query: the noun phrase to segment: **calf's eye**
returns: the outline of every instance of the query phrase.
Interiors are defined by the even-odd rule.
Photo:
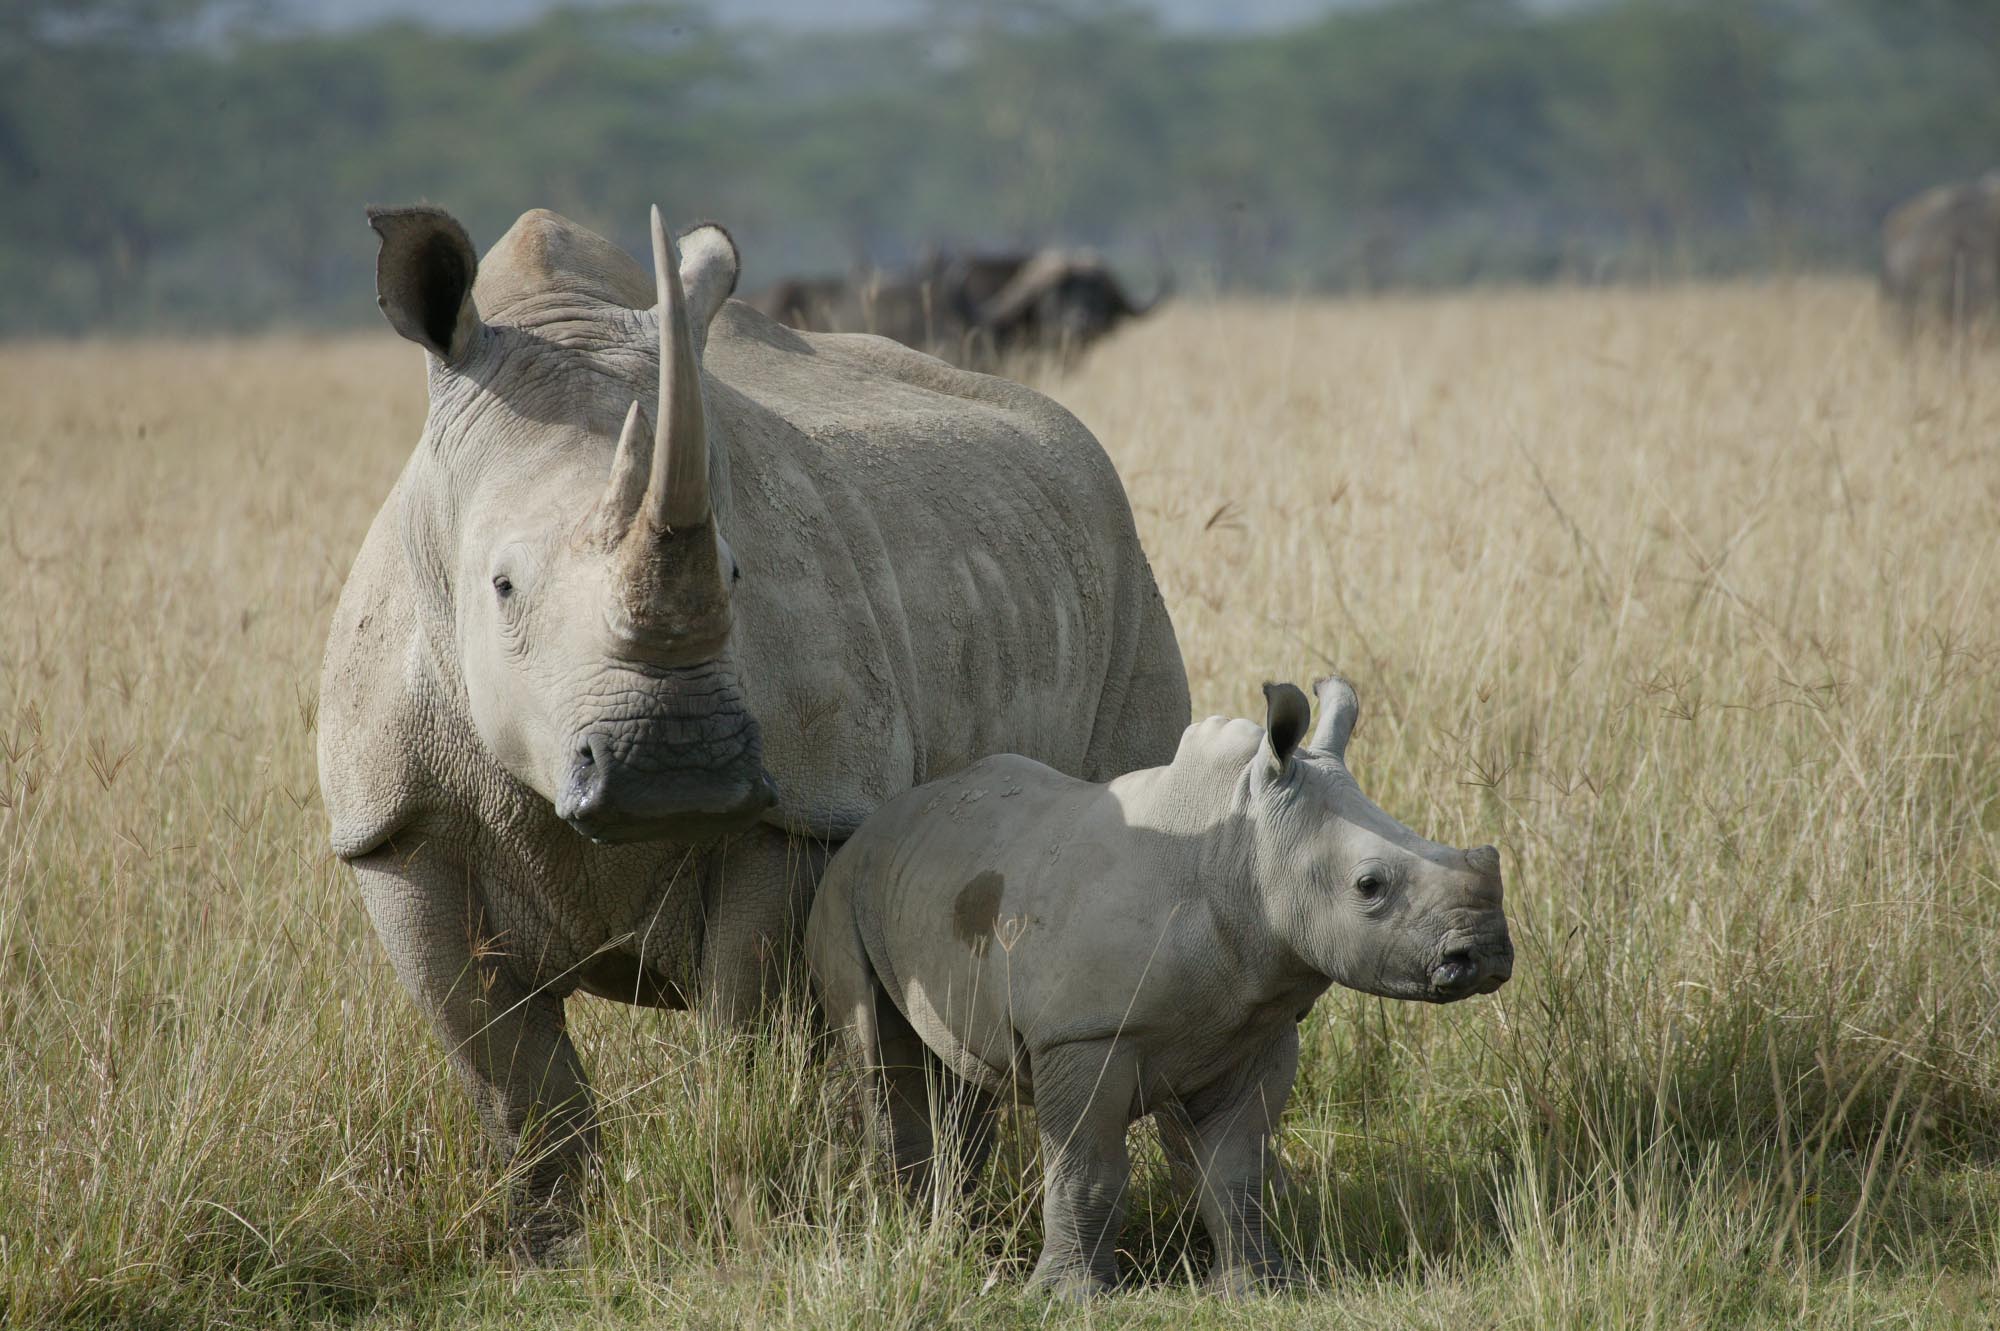
[[[1379,896],[1385,885],[1383,879],[1379,876],[1371,873],[1362,875],[1355,883],[1355,891],[1365,900],[1372,900]]]
[[[495,576],[492,581],[495,592],[502,599],[507,599],[513,592],[514,588],[510,579],[504,574]]]

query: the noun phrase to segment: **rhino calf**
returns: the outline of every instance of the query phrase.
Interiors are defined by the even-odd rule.
[[[1285,1275],[1265,1222],[1264,1195],[1275,1172],[1273,1134],[1296,1073],[1299,1021],[1332,982],[1383,996],[1445,1003],[1500,988],[1513,967],[1496,849],[1458,850],[1418,837],[1363,795],[1343,760],[1359,702],[1344,680],[1320,683],[1321,718],[1308,743],[1309,702],[1293,684],[1266,685],[1267,725],[1213,717],[1186,729],[1171,764],[1089,784],[1017,755],[995,756],[888,801],[830,861],[807,927],[808,962],[828,1019],[868,1075],[869,1128],[907,1186],[924,1189],[944,1173],[969,1180],[984,1163],[1003,1095],[1037,1106],[1046,1181],[1045,1244],[1032,1280],[1071,1296],[1110,1288],[1128,1178],[1127,1127],[1151,1113],[1178,1176],[1192,1181],[1217,1254],[1211,1286],[1230,1291]]]

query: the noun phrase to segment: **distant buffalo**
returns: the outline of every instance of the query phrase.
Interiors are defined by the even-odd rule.
[[[789,326],[813,332],[874,332],[960,365],[989,369],[1011,356],[1048,354],[1068,360],[1126,320],[1148,314],[1170,291],[1171,281],[1164,277],[1152,298],[1134,302],[1100,256],[1088,251],[1050,248],[1035,252],[940,255],[901,273],[874,272],[847,278],[785,279],[747,298],[754,307]]]
[[[1896,309],[1907,332],[1929,322],[1955,328],[1989,320],[2000,312],[2000,169],[1972,181],[1943,185],[1926,190],[1892,212],[1883,225],[1883,286],[1885,296]]]

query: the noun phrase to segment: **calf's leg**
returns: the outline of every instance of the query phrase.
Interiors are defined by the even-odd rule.
[[[940,1148],[951,1153],[948,1168],[963,1192],[970,1193],[979,1181],[996,1140],[1000,1098],[953,1074],[933,1057],[936,1068],[933,1084],[940,1092],[934,1100],[934,1120],[945,1136]]]
[[[1116,1251],[1126,1208],[1130,1169],[1125,1133],[1132,1119],[1137,1082],[1136,1059],[1115,1041],[1091,1041],[1039,1049],[1030,1054],[1031,1075],[1040,1131],[1044,1178],[1044,1247],[1030,1282],[1062,1298],[1081,1298],[1112,1289],[1117,1281]]]
[[[955,1074],[933,1054],[878,986],[875,995],[875,1038],[873,1050],[876,1096],[872,1121],[876,1142],[891,1162],[898,1182],[914,1198],[929,1198],[934,1188],[954,1186],[968,1192],[976,1183],[992,1147],[997,1125],[997,1098]]]
[[[924,1193],[933,1182],[939,1133],[957,1149],[961,1177],[971,1178],[983,1162],[992,1138],[993,1100],[958,1079],[937,1061],[882,988],[854,922],[850,874],[838,868],[826,877],[805,934],[805,950],[825,1020],[862,1079],[860,1098],[871,1144],[887,1160],[898,1183],[913,1193]]]
[[[1196,1191],[1199,1209],[1216,1251],[1209,1286],[1218,1292],[1239,1296],[1260,1285],[1288,1282],[1291,1272],[1269,1233],[1266,1201],[1268,1188],[1277,1181],[1276,1129],[1296,1074],[1298,1043],[1296,1027],[1288,1027],[1283,1035],[1247,1061],[1240,1071],[1209,1096],[1159,1113],[1164,1148],[1177,1174],[1189,1177]]]

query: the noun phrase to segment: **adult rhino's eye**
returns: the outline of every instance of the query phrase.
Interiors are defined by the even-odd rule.
[[[1362,876],[1355,881],[1355,891],[1363,900],[1372,900],[1378,897],[1387,885],[1379,875],[1369,873]]]
[[[492,584],[497,595],[504,600],[511,596],[514,590],[513,583],[505,574],[495,576],[492,580]]]

